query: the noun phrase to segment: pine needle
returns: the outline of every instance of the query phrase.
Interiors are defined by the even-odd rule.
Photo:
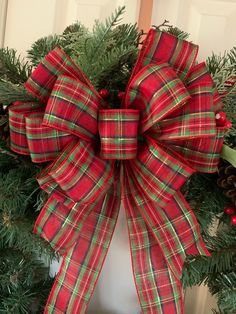
[[[178,38],[183,40],[187,40],[189,38],[190,34],[182,30],[177,27],[171,26],[170,26],[166,29],[166,33],[167,32],[177,37]]]
[[[17,56],[16,50],[7,48],[1,48],[0,51],[0,79],[8,80],[9,81],[16,84],[23,83],[26,81],[30,74],[32,70],[32,66],[28,62],[21,59],[20,56]]]
[[[27,55],[33,66],[36,67],[43,59],[49,52],[58,46],[59,48],[62,44],[62,40],[61,36],[57,35],[48,35],[50,36],[43,37],[37,40],[31,47],[32,48],[28,50],[28,55]]]
[[[39,101],[36,99],[25,90],[23,86],[14,84],[10,83],[12,82],[0,80],[0,103],[4,105],[8,105],[16,101]]]

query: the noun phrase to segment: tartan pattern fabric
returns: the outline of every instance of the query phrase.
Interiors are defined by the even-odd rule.
[[[132,197],[127,195],[124,200],[127,216],[128,226],[130,237],[131,254],[135,280],[140,301],[143,313],[183,313],[183,295],[180,279],[176,277],[167,264],[163,254],[160,254],[161,250],[161,246],[145,221],[142,216],[139,208],[135,203]]]
[[[109,161],[103,160],[97,157],[94,153],[91,145],[82,141],[79,141],[65,158],[58,163],[59,165],[57,168],[53,167],[48,174],[60,187],[66,194],[70,198],[75,202],[82,200],[83,203],[93,203],[99,196],[107,191],[111,185],[113,180],[113,164]]]
[[[99,118],[98,127],[100,138],[101,143],[100,150],[100,157],[103,159],[124,159],[133,159],[136,157],[137,153],[138,140],[139,112],[138,110],[128,109],[112,109],[108,110],[99,110]]]
[[[58,78],[55,83],[50,97],[46,106],[43,123],[48,126],[77,136],[88,141],[95,139],[97,132],[97,116],[99,101],[99,97],[95,94],[92,91],[88,86],[77,79],[61,75]]]
[[[12,149],[20,153],[27,154],[31,153],[34,161],[46,160],[50,146],[55,153],[52,157],[52,161],[37,177],[40,187],[48,193],[49,197],[36,222],[34,232],[40,235],[63,255],[63,262],[45,308],[45,313],[66,313],[70,314],[85,313],[95,286],[113,234],[122,198],[127,218],[133,270],[142,313],[175,314],[183,314],[183,293],[180,279],[185,258],[187,254],[209,255],[200,234],[199,226],[193,213],[180,191],[181,187],[194,171],[212,172],[216,170],[223,141],[224,128],[216,128],[215,112],[221,108],[222,102],[204,63],[195,64],[198,47],[189,42],[178,39],[172,35],[151,29],[148,34],[141,50],[126,90],[121,109],[110,109],[80,69],[58,48],[49,53],[33,73],[25,85],[26,89],[39,99],[39,104],[14,103],[10,109],[10,117]],[[63,137],[67,138],[68,142],[63,142]]]
[[[182,80],[186,79],[194,64],[197,56],[198,51],[198,47],[190,42],[184,40],[180,40],[176,37],[170,34],[165,32],[161,32],[154,29],[150,29],[147,36],[145,40],[141,51],[139,55],[131,77],[131,81],[135,75],[145,66],[149,64],[167,63],[173,68],[178,76]]]
[[[119,186],[114,186],[99,203],[93,206],[92,210],[84,221],[81,221],[82,228],[77,231],[77,236],[76,241],[72,247],[67,250],[63,257],[63,262],[52,289],[45,309],[45,313],[69,313],[73,314],[80,313],[85,313],[96,282],[105,258],[112,237],[120,206]]]
[[[148,143],[148,138],[147,143],[141,144],[140,152],[135,160],[127,161],[128,169],[134,174],[135,186],[136,187],[141,189],[143,194],[150,199],[156,201],[161,207],[165,207],[173,197],[176,192],[190,176],[194,171],[194,170],[179,160],[166,153],[166,152],[162,147],[152,143]],[[133,193],[138,195],[141,193]]]
[[[149,129],[153,125],[157,123],[161,119],[174,110],[184,105],[188,101],[190,97],[188,92],[181,80],[177,76],[174,70],[167,64],[164,63],[160,65],[148,65],[141,69],[133,79],[128,86],[126,93],[124,107],[139,109],[141,114],[140,121],[140,132],[142,133]]]
[[[12,150],[20,154],[30,155],[33,162],[39,163],[54,160],[63,149],[74,137],[74,136],[68,133],[50,128],[46,126],[42,126],[42,122],[44,114],[42,110],[42,105],[35,103],[25,103],[17,102],[9,108],[9,119],[11,146]]]
[[[76,65],[72,60],[68,58],[66,54],[59,48],[55,48],[52,53],[48,54],[33,72],[25,84],[25,88],[33,95],[37,98],[43,103],[47,103],[54,85],[60,75],[68,76],[73,79],[73,78],[89,86],[94,90],[95,94],[97,94],[95,90],[83,73]]]
[[[27,139],[26,124],[26,119],[27,115],[31,114],[38,111],[41,107],[41,104],[29,102],[27,103],[16,101],[13,106],[10,106],[9,113],[9,117],[10,137],[10,141],[11,149],[16,152],[20,154],[30,155],[30,151],[28,145]]]

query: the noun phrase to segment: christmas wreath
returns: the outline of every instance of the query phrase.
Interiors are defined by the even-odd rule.
[[[136,25],[118,24],[125,8],[119,8],[105,23],[97,22],[91,32],[78,22],[66,28],[62,35],[45,37],[36,41],[28,52],[28,61],[21,60],[12,49],[4,48],[0,50],[0,92],[1,114],[0,176],[1,183],[0,196],[0,255],[0,305],[2,313],[52,313],[85,313],[110,243],[122,199],[127,217],[134,277],[142,313],[183,313],[183,287],[206,283],[213,294],[217,294],[220,313],[231,313],[236,307],[235,250],[236,218],[235,122],[234,102],[235,92],[236,53],[234,48],[223,56],[212,55],[205,63],[196,63],[198,47],[187,40],[188,34],[174,27],[165,24],[152,28],[146,35],[138,31]],[[52,287],[45,262],[39,260],[40,255],[49,257],[49,261],[57,254],[61,254],[63,262]],[[45,302],[51,288],[46,306]]]

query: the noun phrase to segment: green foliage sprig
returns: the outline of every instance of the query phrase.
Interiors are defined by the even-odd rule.
[[[23,101],[28,102],[39,101],[36,99],[26,91],[22,85],[14,84],[9,81],[6,81],[0,80],[0,104],[4,105],[8,105],[16,101]]]
[[[233,57],[233,53],[235,53],[235,48],[234,48],[228,52],[224,52],[224,53],[218,55],[214,53],[209,57],[207,58],[206,63],[207,66],[214,80],[217,89],[223,97],[228,97],[234,95],[236,95],[236,86],[235,82],[236,78],[236,58]]]
[[[47,54],[56,47],[61,47],[62,45],[62,40],[61,36],[57,35],[50,35],[39,39],[34,43],[32,44],[31,49],[28,50],[28,57],[33,67],[35,67],[42,61],[46,54]]]
[[[32,65],[28,62],[21,59],[20,56],[17,56],[16,50],[7,48],[1,48],[0,51],[0,79],[3,80],[7,80],[12,83],[16,84],[20,84],[25,82],[29,76],[32,70]]]

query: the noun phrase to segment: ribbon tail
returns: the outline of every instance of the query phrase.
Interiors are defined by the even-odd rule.
[[[180,208],[186,220],[191,228],[191,236],[188,235],[188,231],[187,227],[184,233],[183,231],[183,238],[182,240],[185,246],[185,251],[186,255],[198,255],[209,256],[211,255],[206,246],[202,238],[199,225],[195,215],[193,211],[190,207],[189,205],[180,191],[177,191],[174,197],[173,202],[174,203]],[[179,222],[175,220],[176,219],[171,216],[175,213],[170,210],[169,220],[170,219],[174,219],[174,225],[177,231],[178,231],[178,226]],[[184,230],[184,226],[181,227],[183,228],[179,227],[183,230]],[[189,240],[186,239],[189,237]],[[168,208],[172,208],[170,207],[168,206]]]
[[[124,178],[125,194],[125,208],[128,213],[128,217],[135,275],[138,286],[142,306],[144,313],[178,313],[183,313],[182,289],[180,280],[185,259],[187,254],[194,254],[209,255],[201,237],[197,221],[192,211],[183,197],[178,191],[167,204],[165,208],[160,207],[157,203],[146,197],[145,193],[136,185],[134,174],[129,167],[124,167],[125,174]],[[157,278],[155,282],[154,278]],[[150,295],[148,294],[148,288]]]
[[[69,248],[63,257],[63,261],[59,272],[56,278],[45,308],[44,314],[55,313],[61,313],[80,314],[85,313],[96,284],[110,244],[115,227],[120,207],[120,200],[119,187],[113,186],[103,199],[101,206],[95,206],[86,219],[82,223],[81,229],[78,233],[77,238],[73,246]]]
[[[54,195],[50,195],[47,201],[41,211],[36,221],[33,232],[39,235],[43,238],[50,243],[54,250],[60,253],[60,255],[64,255],[75,243],[83,226],[85,221],[93,209],[101,208],[103,202],[103,198],[97,202],[92,204],[87,205],[76,203],[72,203],[68,206],[54,198]]]
[[[151,230],[149,225],[145,222],[135,199],[131,192],[132,188],[130,184],[130,179],[124,174],[123,184],[124,188],[124,206],[126,214],[128,227],[128,231],[131,250],[131,254],[133,273],[142,313],[149,314],[157,313],[160,314],[184,314],[183,291],[180,279],[175,276],[174,275],[166,260],[162,250],[156,237]]]
[[[131,196],[129,196],[124,199],[125,208],[127,217],[130,242],[133,272],[140,303],[143,313],[148,314],[158,313],[159,314],[184,314],[183,293],[182,286],[180,280],[175,277],[166,261],[156,238],[150,230],[149,226],[147,225],[142,217],[138,208]]]

